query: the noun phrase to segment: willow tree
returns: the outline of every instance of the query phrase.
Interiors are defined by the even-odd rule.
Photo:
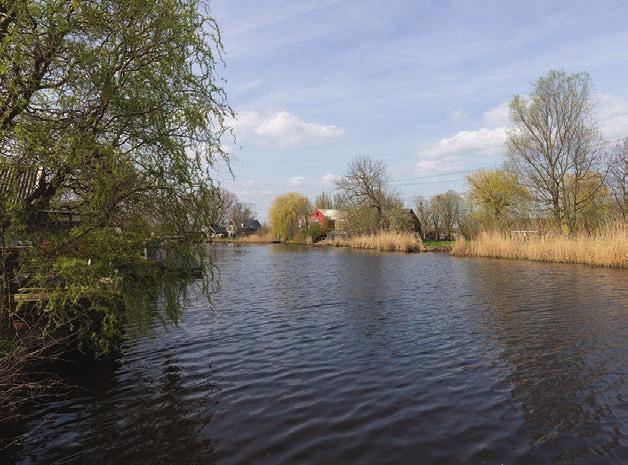
[[[0,162],[21,173],[36,170],[43,174],[35,189],[23,197],[7,195],[0,203],[2,228],[31,246],[17,264],[22,275],[30,278],[20,285],[45,289],[46,297],[37,305],[50,326],[72,328],[82,346],[101,354],[115,349],[115,341],[130,311],[146,301],[134,292],[163,274],[140,257],[146,239],[153,236],[181,272],[194,266],[194,236],[210,224],[215,187],[211,172],[216,163],[229,163],[220,140],[230,131],[226,122],[233,116],[216,70],[221,61],[222,46],[218,26],[200,0],[26,0],[0,3]],[[81,222],[65,229],[53,228],[50,212],[68,207],[80,215]],[[166,293],[169,315],[176,319],[180,308],[178,296]]]
[[[566,74],[566,72],[553,70],[536,81],[528,98],[516,95],[510,103],[510,123],[507,140],[509,163],[542,209],[550,211],[557,229],[567,228],[570,233],[574,231],[581,213],[593,200],[603,186],[606,173],[600,135],[593,118],[593,103],[591,79],[587,73]],[[583,195],[583,185],[589,185],[596,172],[601,172],[600,182],[591,189],[587,188],[587,195]]]
[[[272,234],[280,240],[285,241],[295,239],[301,232],[304,237],[307,233],[309,225],[309,217],[311,213],[312,207],[308,198],[301,194],[292,192],[277,196],[269,208],[269,220]]]

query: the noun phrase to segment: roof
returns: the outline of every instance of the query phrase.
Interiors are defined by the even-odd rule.
[[[242,223],[242,228],[247,229],[257,230],[261,228],[261,223],[256,219],[252,220],[248,220]]]
[[[337,219],[339,215],[339,211],[335,209],[318,209],[324,216],[332,220],[337,220]]]
[[[11,203],[15,203],[25,199],[34,192],[42,181],[43,171],[41,168],[33,168],[23,167],[16,164],[2,160],[0,163],[0,199],[12,201]]]

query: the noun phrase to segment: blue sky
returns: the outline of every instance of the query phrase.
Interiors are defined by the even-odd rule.
[[[391,0],[383,1],[211,0],[211,11],[222,29],[226,67],[221,71],[230,101],[239,116],[234,126],[238,142],[224,141],[231,152],[235,181],[223,173],[218,176],[224,186],[238,195],[241,200],[254,203],[262,219],[275,194],[296,190],[313,198],[319,191],[332,189],[334,177],[343,173],[349,160],[361,153],[387,162],[395,186],[408,202],[416,194],[430,195],[450,189],[464,190],[464,174],[471,169],[495,166],[502,160],[507,119],[506,104],[515,94],[527,94],[533,81],[553,68],[590,72],[594,83],[599,126],[609,140],[628,135],[628,1],[449,1]]]

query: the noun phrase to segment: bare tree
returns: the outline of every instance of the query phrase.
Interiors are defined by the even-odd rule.
[[[433,212],[433,221],[437,218],[439,227],[444,232],[448,240],[452,239],[454,231],[461,221],[464,208],[463,205],[463,198],[457,193],[451,190],[441,194],[439,194],[433,197],[431,201],[431,208]]]
[[[595,198],[605,179],[603,152],[600,148],[601,137],[592,117],[593,106],[590,76],[586,73],[567,74],[563,71],[550,71],[547,76],[539,78],[534,85],[529,99],[516,95],[510,103],[510,126],[507,132],[507,139],[509,167],[517,173],[540,207],[551,211],[557,229],[561,229],[564,223],[572,233],[576,225],[578,214]],[[586,195],[582,195],[582,186],[585,182],[588,186]],[[594,178],[598,181],[592,190],[590,185]]]
[[[612,197],[615,208],[625,223],[626,219],[626,207],[625,203],[626,195],[626,183],[625,179],[626,173],[626,156],[628,153],[628,138],[623,140],[623,144],[618,144],[611,148],[609,168],[609,173],[607,179],[607,183],[608,189]]]
[[[388,228],[386,211],[391,202],[391,198],[396,197],[390,186],[390,181],[386,166],[384,162],[374,160],[366,156],[359,156],[350,161],[347,173],[336,181],[336,187],[341,193],[345,203],[350,202],[362,206],[366,206],[375,211],[379,229],[384,229]]]
[[[316,197],[314,207],[318,209],[334,209],[334,200],[330,194],[324,191]]]
[[[432,223],[432,211],[429,200],[426,197],[418,195],[420,196],[415,196],[413,200],[416,214],[420,224],[420,235],[424,241]]]
[[[254,205],[250,203],[241,202],[237,201],[239,202],[235,202],[230,212],[230,218],[236,225],[240,225],[248,221],[256,219],[257,214]]]
[[[210,214],[210,223],[214,226],[223,226],[231,219],[235,207],[238,202],[237,196],[233,193],[223,188],[214,188],[209,199],[211,203]]]

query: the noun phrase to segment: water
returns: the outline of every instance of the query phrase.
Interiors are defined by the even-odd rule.
[[[180,327],[166,331],[158,325],[152,333],[132,340],[124,347],[124,357],[113,366],[81,371],[74,380],[82,387],[74,396],[31,413],[26,429],[30,432],[22,445],[0,454],[2,464],[349,464],[542,464],[546,463],[627,464],[628,276],[625,271],[597,269],[581,266],[451,257],[443,254],[406,255],[276,246],[216,246],[212,253],[219,268],[222,288],[210,309],[206,301],[194,297]]]

